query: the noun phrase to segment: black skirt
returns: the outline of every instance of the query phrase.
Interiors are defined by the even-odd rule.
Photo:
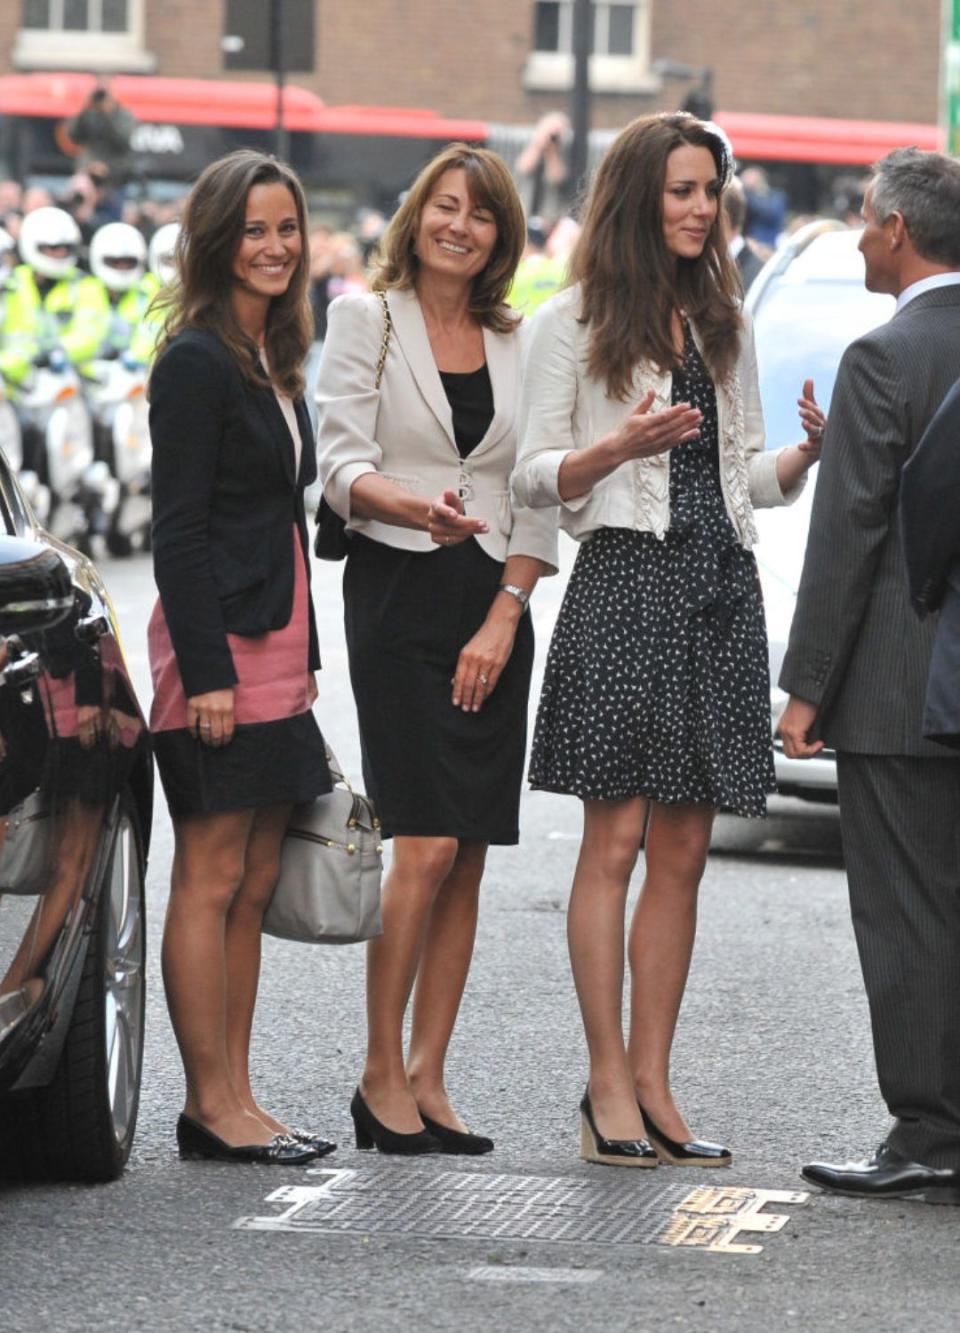
[[[476,714],[452,705],[452,682],[460,651],[483,623],[503,576],[503,564],[486,555],[474,540],[425,554],[405,551],[354,534],[344,576],[345,624],[352,685],[358,712],[364,781],[382,820],[384,836],[438,836],[514,845],[519,839],[519,803],[526,742],[526,714],[534,647],[530,615],[521,616],[513,651],[496,688]]]

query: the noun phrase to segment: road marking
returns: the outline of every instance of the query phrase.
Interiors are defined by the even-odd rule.
[[[487,1265],[481,1265],[473,1269],[467,1274],[468,1280],[522,1283],[547,1283],[571,1285],[587,1285],[603,1276],[603,1271],[598,1269],[542,1268]]]

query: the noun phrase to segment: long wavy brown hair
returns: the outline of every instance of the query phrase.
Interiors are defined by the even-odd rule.
[[[306,202],[300,181],[290,167],[274,157],[252,149],[239,149],[210,164],[195,182],[185,206],[175,252],[177,277],[156,296],[153,305],[163,317],[163,330],[157,346],[157,361],[170,341],[186,327],[211,330],[233,355],[247,381],[262,388],[272,384],[294,399],[304,392],[302,365],[312,341],[312,322],[308,299],[309,257]],[[270,300],[264,344],[271,377],[266,378],[254,341],[242,330],[234,314],[231,297],[234,288],[233,263],[244,234],[247,200],[251,188],[258,185],[281,184],[288,189],[294,201],[303,248],[285,293]]]
[[[684,112],[638,118],[629,124],[610,146],[596,173],[586,205],[583,228],[571,260],[570,283],[581,283],[581,319],[589,328],[588,371],[605,384],[611,397],[627,399],[637,364],[648,360],[664,372],[677,364],[671,317],[680,309],[694,323],[701,338],[708,367],[715,378],[723,378],[734,367],[740,348],[739,279],[726,247],[720,206],[698,259],[677,258],[668,251],[663,234],[663,199],[668,155],[687,144],[707,148],[713,156],[721,189],[726,185],[732,166],[725,142],[707,124]]]
[[[522,204],[507,165],[495,152],[462,143],[453,143],[443,150],[421,170],[383,236],[371,268],[372,284],[375,290],[414,288],[419,265],[415,247],[423,210],[444,172],[454,168],[463,168],[474,203],[492,213],[498,235],[489,261],[472,282],[469,310],[479,324],[499,333],[513,332],[520,320],[507,304],[507,295],[525,246],[526,228]]]

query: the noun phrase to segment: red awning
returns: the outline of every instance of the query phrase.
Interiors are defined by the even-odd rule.
[[[270,82],[186,79],[145,76],[118,76],[109,80],[114,96],[142,122],[272,129],[276,120],[276,86]],[[356,106],[328,107],[314,94],[293,84],[284,87],[284,119],[287,129],[298,131],[485,141],[488,130],[484,121],[445,118],[430,110]],[[0,114],[62,119],[79,111],[95,85],[94,76],[77,73],[36,73],[0,77]]]
[[[913,146],[928,150],[943,150],[944,142],[941,129],[937,125],[836,119],[729,112],[718,112],[714,119],[728,133],[738,159],[789,161],[858,166],[868,166],[895,148]]]

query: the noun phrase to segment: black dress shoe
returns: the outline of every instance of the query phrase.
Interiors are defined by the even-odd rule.
[[[643,1138],[632,1140],[606,1139],[599,1133],[594,1118],[588,1089],[580,1102],[581,1122],[581,1158],[585,1161],[615,1166],[654,1167],[658,1166],[658,1156],[648,1141]]]
[[[485,1136],[456,1130],[443,1125],[427,1115],[421,1109],[420,1114],[425,1127],[439,1142],[444,1152],[449,1154],[470,1155],[481,1155],[491,1152],[494,1148],[493,1140]]]
[[[649,1113],[637,1102],[651,1143],[660,1162],[678,1166],[718,1167],[731,1165],[732,1155],[728,1148],[708,1141],[692,1140],[681,1142],[669,1138],[652,1120]]]
[[[930,1202],[960,1204],[960,1170],[932,1167],[906,1159],[883,1143],[872,1157],[865,1161],[834,1165],[826,1163],[811,1163],[802,1168],[801,1175],[807,1181],[829,1192],[863,1198],[920,1198]]]
[[[317,1134],[290,1126],[286,1132],[286,1136],[300,1144],[313,1148],[316,1156],[321,1157],[328,1155],[336,1150],[337,1146],[335,1142],[327,1140]]]
[[[357,1149],[366,1150],[376,1147],[378,1151],[389,1154],[414,1155],[438,1153],[444,1151],[437,1137],[426,1129],[412,1133],[401,1133],[391,1130],[376,1118],[367,1105],[358,1086],[350,1105],[350,1112],[354,1122]]]
[[[182,1113],[177,1120],[176,1134],[180,1158],[184,1160],[213,1160],[284,1165],[301,1165],[314,1160],[318,1154],[314,1149],[296,1141],[289,1136],[277,1134],[269,1143],[238,1146],[231,1146],[194,1119]]]

